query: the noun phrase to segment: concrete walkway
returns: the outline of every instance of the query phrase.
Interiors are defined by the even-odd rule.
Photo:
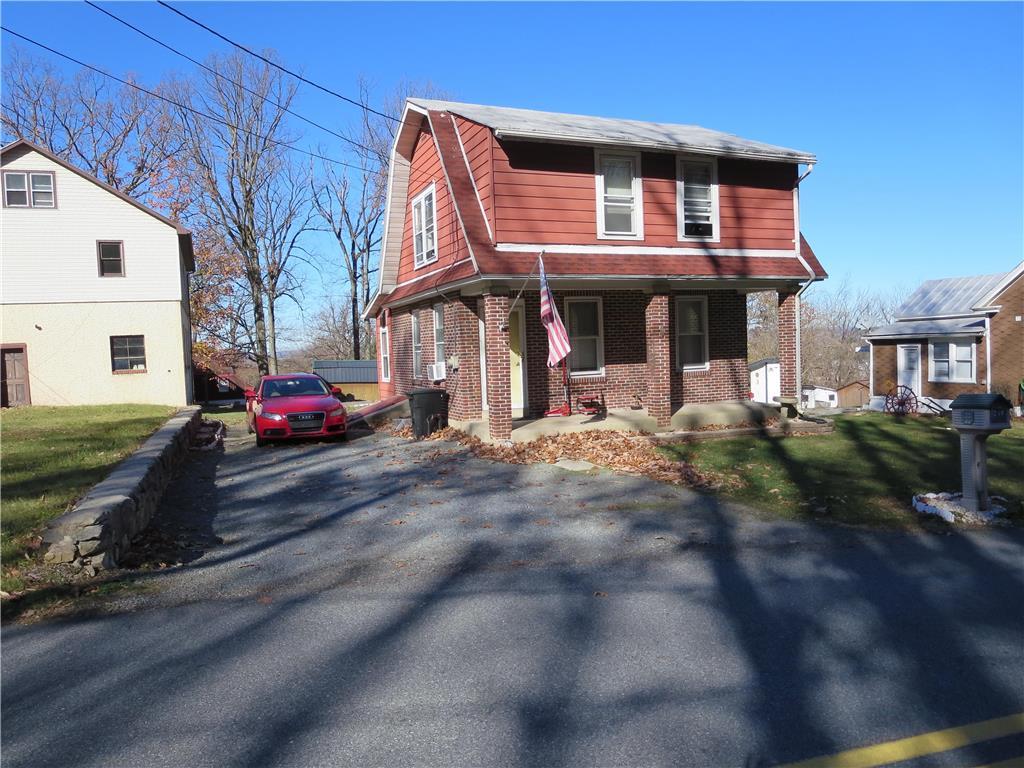
[[[235,431],[222,454],[197,455],[164,502],[160,518],[195,550],[191,563],[153,577],[155,590],[112,604],[110,616],[3,630],[2,745],[4,766],[101,766],[400,765],[759,766],[785,762],[1024,711],[1024,543],[1016,530],[954,535],[876,533],[763,521],[687,491],[632,477],[496,464],[470,458],[450,445],[370,436],[349,443],[293,444],[261,450]],[[927,765],[983,764],[1024,753],[1024,740],[1013,735],[929,758]]]

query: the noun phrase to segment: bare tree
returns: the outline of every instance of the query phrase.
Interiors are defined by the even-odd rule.
[[[196,110],[214,116],[222,123],[207,119],[189,110],[180,110],[178,117],[189,159],[189,170],[200,193],[200,214],[221,233],[232,252],[238,255],[252,318],[246,325],[251,342],[249,353],[263,374],[276,368],[276,302],[295,288],[287,262],[296,249],[302,206],[301,196],[295,189],[297,178],[285,155],[289,138],[285,130],[285,111],[295,96],[295,87],[277,70],[238,54],[208,59],[208,66],[222,76],[205,72],[197,88],[179,87],[178,101],[187,99]]]
[[[177,182],[174,161],[181,148],[170,107],[164,102],[127,85],[113,85],[98,74],[83,70],[70,79],[46,61],[29,57],[15,46],[3,68],[2,126],[6,142],[19,136],[40,145],[129,195],[159,205]],[[154,87],[157,93],[169,87],[163,83]]]

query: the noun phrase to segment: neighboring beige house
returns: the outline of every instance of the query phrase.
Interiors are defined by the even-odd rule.
[[[0,213],[0,309],[2,313],[2,405],[63,405],[137,403],[183,405],[192,401],[191,340],[187,274],[194,269],[191,234],[181,226],[36,145],[20,139],[2,148],[2,207]]]

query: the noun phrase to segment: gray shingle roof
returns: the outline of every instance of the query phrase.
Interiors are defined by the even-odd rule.
[[[409,102],[422,108],[438,111],[447,111],[492,128],[500,138],[512,138],[542,140],[564,140],[592,143],[642,147],[672,151],[682,150],[772,160],[809,163],[816,162],[815,154],[751,140],[694,125],[647,122],[461,103],[428,99],[410,98]]]
[[[1005,278],[1007,273],[929,280],[918,287],[897,311],[896,316],[902,318],[961,315],[969,314]]]
[[[872,338],[892,336],[899,336],[911,338],[917,337],[964,335],[981,335],[984,331],[984,318],[967,318],[936,320],[902,321],[872,329],[865,334],[865,338]]]
[[[353,383],[377,383],[377,360],[314,360],[312,366],[313,372],[321,376],[332,384]]]

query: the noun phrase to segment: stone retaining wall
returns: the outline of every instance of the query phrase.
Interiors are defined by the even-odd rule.
[[[71,562],[81,559],[81,564],[95,568],[113,568],[129,549],[134,538],[147,527],[175,471],[187,454],[190,441],[201,421],[200,407],[192,406],[183,409],[173,416],[134,453],[118,465],[107,478],[96,485],[68,512],[51,522],[43,537],[44,542],[50,545],[44,558],[49,563]]]

